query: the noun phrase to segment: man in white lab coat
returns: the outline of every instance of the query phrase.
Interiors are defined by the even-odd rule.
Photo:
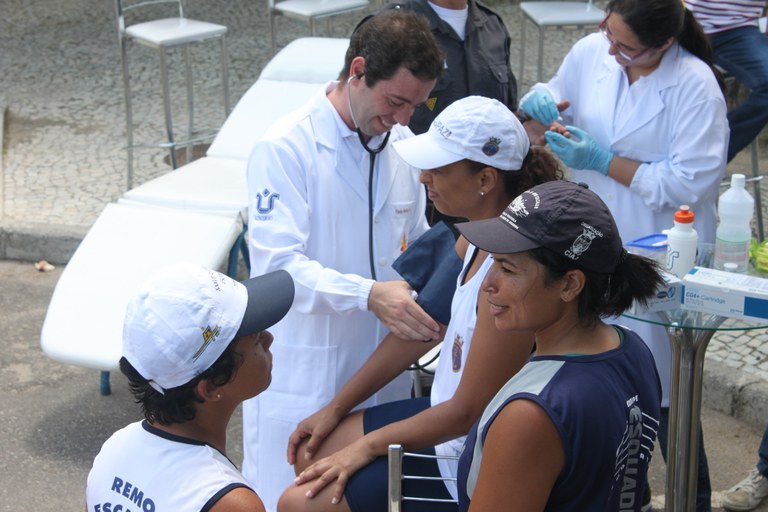
[[[294,473],[286,461],[287,438],[298,422],[326,404],[369,356],[388,329],[406,339],[438,339],[438,325],[414,301],[409,287],[390,267],[409,243],[429,228],[425,218],[425,195],[416,170],[406,164],[392,149],[392,142],[413,135],[407,126],[415,107],[427,99],[443,67],[443,56],[425,20],[416,14],[396,11],[372,18],[354,31],[339,79],[326,85],[308,104],[277,122],[255,146],[248,163],[249,207],[249,241],[252,275],[259,275],[271,269],[286,269],[294,278],[297,292],[292,310],[272,331],[281,342],[272,346],[274,357],[273,381],[269,391],[244,404],[244,474],[259,492],[268,510],[274,510],[280,493],[293,481]],[[367,406],[408,396],[410,379],[404,374],[362,406]]]

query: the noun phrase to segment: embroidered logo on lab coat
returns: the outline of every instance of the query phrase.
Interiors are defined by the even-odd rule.
[[[274,217],[270,214],[274,209],[276,201],[280,199],[280,194],[272,192],[265,188],[264,191],[256,194],[256,209],[257,215],[253,216],[258,220],[269,220]]]

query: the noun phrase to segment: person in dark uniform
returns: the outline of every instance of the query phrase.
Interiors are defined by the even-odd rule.
[[[414,110],[409,126],[416,135],[426,132],[436,116],[454,101],[472,95],[478,95],[499,100],[513,111],[517,110],[517,83],[510,66],[510,35],[500,16],[478,0],[403,0],[390,3],[381,10],[402,9],[415,12],[427,18],[431,30],[445,55],[445,68],[426,101]],[[428,201],[427,216],[430,226],[441,220],[452,222],[462,219],[443,215]]]

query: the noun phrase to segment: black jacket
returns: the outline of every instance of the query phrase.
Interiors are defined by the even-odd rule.
[[[409,126],[416,135],[427,131],[432,121],[441,111],[455,100],[471,95],[479,95],[497,99],[515,111],[517,107],[517,83],[510,66],[510,36],[500,16],[483,4],[475,0],[468,0],[469,7],[465,40],[461,41],[451,26],[437,16],[426,0],[403,0],[390,3],[384,9],[402,8],[418,13],[426,17],[434,35],[445,54],[447,65],[425,104],[419,106],[413,114]]]

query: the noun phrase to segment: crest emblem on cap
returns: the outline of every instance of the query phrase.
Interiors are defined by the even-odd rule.
[[[600,231],[585,223],[582,223],[583,231],[574,241],[570,248],[565,251],[564,255],[575,261],[579,259],[581,255],[589,249],[593,240],[597,237],[602,237],[603,235]]]
[[[204,328],[201,327],[202,335],[203,339],[203,343],[193,356],[193,360],[197,360],[211,343],[214,342],[221,332],[221,327],[217,325],[212,328],[211,326],[207,326]]]
[[[520,218],[527,217],[529,214],[525,204],[524,198],[521,194],[513,200],[508,207],[509,212]]]
[[[488,156],[493,156],[498,153],[501,140],[496,137],[490,137],[487,142],[483,145],[482,150],[483,153]]]

